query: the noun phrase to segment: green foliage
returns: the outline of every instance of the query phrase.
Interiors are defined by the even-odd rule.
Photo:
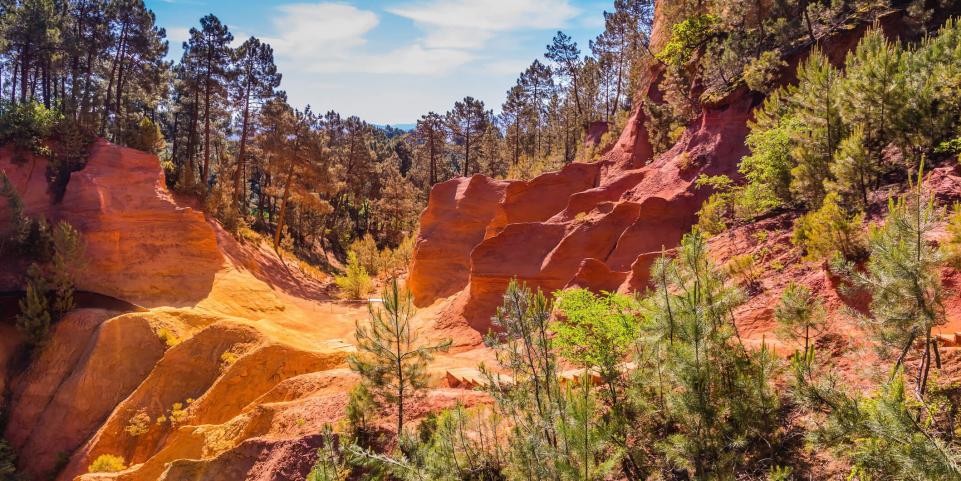
[[[723,268],[726,276],[735,281],[742,287],[751,291],[755,291],[760,289],[759,275],[757,263],[753,254],[734,255]]]
[[[784,91],[775,91],[764,102],[763,106],[756,111],[754,120],[749,123],[750,131],[745,142],[752,154],[742,159],[739,170],[748,181],[743,194],[743,203],[753,205],[756,212],[763,213],[782,206],[790,206],[794,201],[790,187],[792,178],[791,170],[795,164],[790,154],[792,142],[791,137],[792,133],[798,130],[798,120],[790,114],[790,107]]]
[[[49,285],[41,268],[36,264],[32,264],[28,271],[26,282],[26,295],[19,302],[20,313],[16,316],[16,323],[18,330],[25,336],[27,344],[34,347],[42,346],[48,339],[51,322],[51,310],[48,299],[49,291]]]
[[[29,220],[24,214],[24,207],[22,199],[4,172],[0,172],[0,196],[6,200],[7,207],[10,217],[9,221],[10,229],[10,234],[5,238],[0,238],[0,253],[10,250],[19,246],[22,241],[27,235],[29,227]]]
[[[825,183],[831,179],[830,167],[834,152],[842,136],[843,129],[838,110],[838,95],[837,86],[840,74],[830,63],[826,56],[816,48],[808,58],[797,70],[798,86],[791,89],[790,102],[797,121],[796,128],[789,133],[792,144],[791,154],[794,166],[791,170],[792,178],[790,188],[793,195],[809,207],[817,208],[826,194]]]
[[[861,126],[856,126],[849,136],[842,140],[835,156],[835,160],[831,167],[834,180],[829,184],[833,190],[842,194],[849,198],[856,198],[865,209],[868,205],[868,195],[871,188],[882,171],[878,162],[872,158],[865,144],[866,140]]]
[[[742,291],[728,285],[722,271],[708,259],[705,237],[696,232],[684,236],[677,259],[662,258],[654,264],[651,275],[655,290],[646,301],[648,310],[645,316],[648,334],[657,347],[658,399],[670,428],[668,436],[657,443],[656,448],[675,469],[682,469],[698,479],[730,478],[747,464],[752,456],[758,456],[779,443],[776,435],[779,401],[770,383],[776,368],[774,357],[767,348],[755,353],[748,352],[740,343],[732,312],[744,299]]]
[[[609,389],[607,390],[612,402],[616,402],[617,385],[622,375],[621,365],[639,334],[637,314],[640,307],[636,299],[626,295],[614,293],[595,294],[582,287],[555,292],[555,306],[564,319],[552,323],[550,327],[555,334],[554,343],[558,351],[564,358],[589,371],[597,370]]]
[[[317,460],[308,475],[305,481],[347,481],[350,472],[339,444],[339,438],[333,431],[330,425],[325,425],[322,433],[322,445],[317,452]]]
[[[857,128],[858,144],[866,151],[878,172],[882,172],[883,160],[880,153],[892,141],[899,140],[908,130],[905,116],[911,93],[908,87],[907,56],[898,44],[890,42],[879,28],[871,28],[860,40],[856,49],[849,53],[845,61],[845,74],[839,86],[839,111],[844,122]],[[871,171],[860,174],[874,181]],[[900,145],[908,145],[902,141]]]
[[[92,132],[71,117],[67,116],[60,118],[54,126],[51,136],[52,140],[52,155],[48,156],[47,179],[55,198],[58,202],[62,199],[72,172],[79,171],[85,166],[91,145],[96,137]]]
[[[896,366],[900,366],[908,352],[920,344],[921,365],[916,378],[916,391],[923,396],[925,391],[929,372],[933,362],[933,329],[947,322],[943,302],[940,269],[944,263],[943,253],[929,242],[933,230],[940,221],[940,214],[933,204],[933,199],[924,192],[919,178],[916,188],[909,194],[889,202],[889,213],[883,225],[871,229],[869,237],[870,258],[863,273],[849,266],[847,271],[855,285],[871,293],[870,315],[862,318],[864,326],[878,340],[881,354],[896,355]]]
[[[125,131],[125,143],[129,147],[153,154],[157,154],[165,148],[166,142],[159,125],[147,117],[142,117]]]
[[[801,205],[810,209],[818,208],[828,191],[834,191],[867,206],[870,192],[892,175],[917,165],[923,155],[949,153],[951,138],[956,135],[961,117],[961,26],[952,19],[935,34],[911,49],[888,40],[879,28],[870,29],[847,57],[843,71],[834,68],[818,49],[798,68],[796,86],[783,87],[773,92],[756,115],[746,142],[752,153],[743,159],[740,169],[748,181],[738,202],[761,213],[775,208]]]
[[[862,232],[863,214],[850,215],[839,205],[839,195],[833,192],[825,196],[821,208],[816,211],[810,212],[796,220],[792,236],[792,242],[805,251],[805,259],[812,261],[829,261],[838,256],[851,260],[857,260],[863,258],[865,254],[865,243]]]
[[[127,468],[125,459],[123,457],[109,454],[102,454],[95,459],[88,467],[88,473],[110,473],[122,471]]]
[[[350,430],[350,434],[357,444],[367,449],[374,440],[374,433],[372,425],[372,418],[378,407],[370,390],[365,383],[359,383],[349,391],[348,401],[346,411],[346,419]]]
[[[714,193],[702,204],[698,214],[698,229],[706,235],[711,236],[719,234],[728,228],[728,221],[730,214],[730,205],[728,196],[720,193]]]
[[[946,261],[957,268],[961,266],[961,203],[955,203],[952,208],[948,217],[946,229],[949,235],[943,246],[943,251],[946,257]]]
[[[812,344],[814,338],[820,335],[826,327],[825,322],[826,312],[822,302],[806,287],[792,282],[783,291],[780,301],[775,310],[774,315],[778,325],[778,334],[784,339],[789,339],[797,343],[803,348],[802,352],[807,353]]]
[[[606,449],[605,427],[598,414],[592,391],[584,386],[576,391],[562,386],[558,378],[558,362],[550,329],[552,305],[541,292],[535,293],[515,280],[510,283],[504,295],[504,301],[493,320],[497,332],[490,332],[484,342],[494,350],[500,370],[510,376],[509,380],[494,372],[487,371],[488,391],[494,400],[496,412],[510,424],[510,442],[504,472],[508,480],[541,479],[603,479],[615,466],[620,456]]]
[[[372,286],[372,281],[366,269],[360,263],[356,253],[350,252],[348,255],[348,262],[343,276],[337,276],[334,281],[341,290],[343,296],[349,299],[361,299],[366,298]]]
[[[379,249],[375,240],[370,234],[366,234],[365,236],[353,242],[350,246],[350,252],[355,254],[359,265],[365,269],[370,274],[376,275],[382,271],[384,267],[380,249]]]
[[[35,223],[34,234],[28,235],[24,242],[42,251],[41,260],[30,265],[25,282],[25,297],[19,301],[20,312],[16,319],[18,329],[26,336],[28,344],[34,347],[42,346],[47,340],[51,324],[60,320],[65,313],[74,307],[73,295],[75,282],[74,273],[81,265],[84,249],[84,244],[80,235],[70,224],[61,221],[51,233],[42,220]],[[45,251],[53,251],[48,256]]]
[[[45,107],[42,103],[34,101],[11,104],[7,103],[0,104],[0,144],[11,142],[19,149],[27,150],[38,155],[50,155],[50,150],[43,142],[49,139],[54,128],[62,119],[62,115],[58,110]]]
[[[779,78],[779,74],[781,70],[787,67],[787,63],[782,60],[779,52],[775,50],[768,50],[763,52],[757,57],[753,59],[744,67],[743,78],[748,88],[759,93],[768,94],[774,89]]]
[[[458,405],[452,409],[445,410],[435,417],[429,428],[422,430],[422,442],[412,456],[417,472],[415,476],[407,475],[403,479],[418,479],[442,481],[459,481],[464,480],[493,481],[503,479],[502,471],[505,456],[500,445],[503,440],[498,438],[501,421],[494,410],[485,407],[469,408]]]
[[[884,384],[870,396],[848,394],[836,388],[814,388],[816,398],[828,413],[826,421],[811,433],[810,438],[815,445],[831,448],[841,456],[850,460],[852,477],[859,479],[874,479],[947,481],[961,478],[961,453],[952,433],[946,433],[940,429],[928,410],[907,396],[902,374],[899,370],[890,382]]]
[[[675,68],[682,66],[690,61],[691,57],[695,51],[706,43],[715,32],[715,28],[719,22],[719,18],[711,14],[700,14],[687,18],[672,26],[670,40],[656,56],[661,61]]]
[[[369,307],[369,322],[357,321],[355,335],[357,342],[357,353],[348,358],[349,367],[359,374],[377,401],[392,406],[396,411],[398,435],[403,433],[405,407],[426,385],[427,380],[426,367],[433,357],[434,353],[447,351],[451,344],[450,340],[431,345],[422,343],[411,323],[414,312],[411,293],[400,288],[397,279],[393,277],[385,287],[382,296],[383,307],[375,307],[372,302]]]
[[[5,439],[0,439],[0,481],[18,481],[20,478],[17,473],[16,460],[17,462],[17,454]]]

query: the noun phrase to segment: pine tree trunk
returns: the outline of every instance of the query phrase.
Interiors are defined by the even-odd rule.
[[[209,176],[210,152],[210,123],[211,119],[210,104],[212,73],[211,74],[212,60],[212,48],[208,45],[207,65],[205,83],[205,93],[204,116],[205,120],[204,135],[204,159],[202,171],[202,180],[203,190],[206,195]]]
[[[117,53],[113,60],[103,107],[104,109],[101,116],[101,123],[99,128],[99,132],[102,137],[105,133],[107,120],[108,118],[111,105],[112,91],[120,57],[122,53],[126,39],[127,31],[127,25],[126,22],[122,25],[120,40],[117,49]]]
[[[283,193],[281,206],[279,211],[276,229],[274,237],[274,247],[275,251],[278,251],[288,205],[290,186],[292,182],[294,167],[294,160],[291,158],[289,168],[287,173],[287,177]]]
[[[250,70],[248,65],[245,89],[241,136],[237,160],[237,168],[235,173],[234,186],[234,194],[235,200],[245,201],[245,197],[240,197],[241,186],[241,182],[245,172],[246,164],[246,160],[245,156],[249,125],[249,109],[251,89]]]

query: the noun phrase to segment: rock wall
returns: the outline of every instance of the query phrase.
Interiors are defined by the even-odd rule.
[[[417,305],[425,306],[453,295],[438,323],[445,328],[464,324],[478,333],[486,332],[506,286],[514,278],[548,292],[574,285],[600,290],[641,290],[646,287],[650,265],[661,250],[673,248],[697,220],[696,213],[712,191],[694,185],[699,175],[726,175],[737,178],[740,159],[749,152],[744,144],[753,110],[764,98],[742,86],[714,105],[706,105],[670,150],[656,156],[648,135],[644,110],[636,107],[614,147],[598,163],[574,164],[527,181],[495,181],[478,176],[453,179],[434,187],[421,222],[410,279]],[[820,39],[819,46],[835,64],[841,65],[847,52],[854,48],[868,25],[859,24]],[[920,30],[906,25],[904,15],[893,12],[881,18],[880,25],[891,37]],[[653,65],[642,80],[639,98],[661,99],[656,83],[663,73],[660,65]],[[792,82],[794,69],[810,50],[810,46],[803,46],[788,54],[782,82]],[[663,43],[666,29],[658,11],[652,44]],[[463,211],[484,213],[461,218]]]
[[[83,233],[86,246],[86,263],[78,274],[79,288],[116,297],[147,307],[163,305],[191,305],[209,294],[215,274],[225,262],[218,250],[215,235],[201,212],[177,204],[165,187],[164,176],[156,156],[99,140],[92,145],[86,168],[72,173],[62,202],[56,203],[49,192],[45,173],[48,163],[42,158],[26,154],[22,160],[15,160],[9,147],[0,151],[0,167],[24,201],[26,214],[35,217],[43,216],[52,223],[62,220],[68,221]],[[7,258],[0,261],[11,268],[0,269],[0,290],[12,289],[24,267],[19,259]],[[9,227],[8,214],[4,205],[0,210],[0,233]]]
[[[526,182],[494,181],[478,176],[451,180],[435,186],[423,216],[410,279],[417,304],[423,306],[457,293],[460,299],[452,303],[446,319],[460,318],[479,333],[485,331],[507,285],[513,277],[549,292],[571,285],[611,290],[643,287],[652,254],[674,246],[696,221],[696,212],[710,192],[693,185],[698,175],[735,175],[739,159],[748,152],[743,143],[755,98],[742,92],[721,105],[706,109],[671,150],[652,159],[641,112],[637,111],[612,152],[603,161],[587,164],[576,163]]]

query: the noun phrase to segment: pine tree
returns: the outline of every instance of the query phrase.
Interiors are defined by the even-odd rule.
[[[536,60],[521,75],[518,81],[519,91],[523,94],[524,110],[528,131],[532,133],[532,139],[528,146],[528,155],[532,158],[541,153],[542,149],[542,135],[541,131],[544,123],[547,102],[554,90],[553,73],[550,68]]]
[[[911,193],[889,203],[889,212],[884,224],[871,230],[869,243],[870,257],[864,273],[849,268],[849,273],[857,284],[871,293],[870,316],[863,318],[864,326],[879,340],[882,354],[896,354],[895,369],[900,367],[911,350],[920,346],[921,363],[915,377],[915,388],[919,397],[924,397],[932,364],[940,365],[940,357],[933,330],[946,322],[940,270],[945,258],[940,250],[929,243],[929,239],[940,218],[931,198],[922,188],[923,181],[919,178]]]
[[[119,133],[113,137],[120,138],[119,129],[127,124],[124,120],[125,95],[129,96],[132,90],[139,91],[139,100],[143,103],[156,105],[156,97],[163,93],[160,88],[162,72],[167,68],[164,59],[167,53],[167,46],[164,29],[156,27],[154,13],[146,8],[142,0],[111,0],[107,7],[108,15],[113,18],[112,27],[116,33],[107,89],[101,114],[100,134],[105,135],[108,121],[112,114]]]
[[[500,117],[506,131],[506,139],[509,144],[509,149],[511,153],[511,165],[517,166],[521,155],[522,135],[522,121],[525,109],[524,100],[524,90],[520,83],[508,90],[504,103],[502,104]]]
[[[904,55],[899,44],[889,41],[881,30],[876,27],[871,29],[861,38],[856,49],[848,54],[845,63],[845,74],[838,87],[839,98],[838,107],[843,121],[860,129],[860,142],[867,151],[873,168],[862,174],[872,174],[866,179],[874,184],[877,175],[894,166],[883,166],[882,152],[903,131],[904,111],[909,101],[906,73],[907,67]]]
[[[27,272],[25,297],[19,301],[20,312],[16,318],[16,326],[25,337],[28,344],[33,347],[41,346],[47,341],[51,322],[51,316],[48,298],[49,292],[49,287],[42,269],[38,264],[34,263],[30,267]]]
[[[471,172],[471,159],[474,158],[476,165],[480,146],[480,138],[487,128],[488,116],[484,108],[484,103],[471,97],[466,97],[461,101],[455,102],[453,109],[447,113],[447,123],[453,142],[461,146],[463,153],[463,176],[469,176]]]
[[[790,133],[793,146],[791,153],[796,165],[792,170],[791,192],[810,207],[818,207],[826,192],[825,183],[831,179],[830,165],[843,132],[838,111],[837,86],[839,74],[820,50],[815,49],[808,58],[798,69],[798,86],[790,92],[790,102],[795,112],[795,117],[799,123],[797,131]]]
[[[206,192],[210,176],[211,138],[211,124],[219,118],[219,110],[225,103],[230,72],[229,68],[231,55],[229,44],[233,41],[233,36],[215,15],[208,15],[200,19],[200,29],[191,28],[189,40],[184,44],[184,60],[182,64],[189,65],[188,69],[192,71],[192,87],[194,96],[191,126],[191,137],[196,141],[199,117],[202,108],[204,121],[203,138],[203,148],[204,156],[200,174],[201,187]],[[193,155],[192,149],[188,147],[189,155]],[[202,91],[203,101],[199,100]]]
[[[865,143],[866,141],[862,125],[856,125],[850,135],[841,141],[835,156],[835,160],[830,168],[834,179],[828,185],[830,189],[858,199],[863,209],[868,207],[868,193],[882,171],[881,165],[876,158],[872,158]]]
[[[242,210],[246,205],[247,199],[245,188],[241,188],[246,177],[247,153],[248,141],[252,130],[256,130],[257,114],[263,103],[275,96],[281,81],[281,76],[274,62],[273,48],[254,37],[250,37],[235,51],[234,74],[231,84],[231,93],[234,100],[240,107],[240,133],[234,182],[234,198],[240,200]]]
[[[658,448],[672,465],[687,470],[696,480],[730,478],[751,453],[761,453],[778,443],[775,431],[778,401],[769,382],[774,369],[771,353],[766,349],[751,354],[744,348],[733,320],[733,309],[743,302],[743,292],[728,285],[721,271],[708,257],[706,239],[695,231],[683,238],[676,260],[661,259],[652,269],[655,289],[647,300],[649,333],[657,346],[659,370],[664,375],[657,392],[672,433]],[[739,446],[739,453],[732,452],[731,446]]]
[[[780,302],[775,309],[774,316],[778,324],[779,333],[784,337],[799,343],[803,348],[802,352],[806,355],[813,347],[812,343],[815,337],[821,334],[825,328],[825,318],[826,312],[822,302],[814,296],[808,288],[791,282],[783,291]]]
[[[446,143],[446,139],[444,120],[440,115],[434,112],[430,112],[421,117],[417,122],[413,135],[422,148],[427,160],[428,174],[427,183],[428,189],[441,180],[441,172],[438,163],[445,150]]]
[[[357,321],[355,335],[357,342],[358,353],[349,357],[348,362],[352,370],[358,372],[371,391],[384,402],[393,406],[396,410],[397,436],[403,435],[405,408],[427,384],[426,367],[435,353],[448,351],[451,340],[432,345],[421,342],[412,321],[414,313],[411,294],[399,286],[396,278],[392,278],[384,289],[382,297],[383,307],[370,306],[370,319],[365,323]]]
[[[580,94],[581,88],[578,78],[578,74],[582,67],[582,61],[580,57],[580,51],[576,43],[572,38],[561,31],[558,31],[551,44],[547,46],[547,50],[545,57],[553,62],[557,65],[556,72],[561,72],[570,79],[571,85],[571,92],[573,97],[576,110],[576,119],[582,118],[582,106]]]

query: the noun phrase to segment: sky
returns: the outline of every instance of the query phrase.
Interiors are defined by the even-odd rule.
[[[156,13],[158,26],[166,28],[170,45],[170,58],[178,61],[190,28],[199,24],[200,17],[213,12],[235,36],[235,47],[252,35],[274,46],[276,63],[283,76],[281,88],[287,91],[290,103],[299,108],[309,104],[316,111],[336,110],[344,115],[355,115],[375,124],[410,124],[429,111],[445,112],[458,100],[469,95],[482,100],[497,112],[508,88],[535,58],[544,62],[543,53],[558,29],[574,37],[583,53],[589,53],[588,42],[603,30],[603,11],[612,9],[613,0],[357,0],[306,2],[275,0],[145,0],[146,5]]]

